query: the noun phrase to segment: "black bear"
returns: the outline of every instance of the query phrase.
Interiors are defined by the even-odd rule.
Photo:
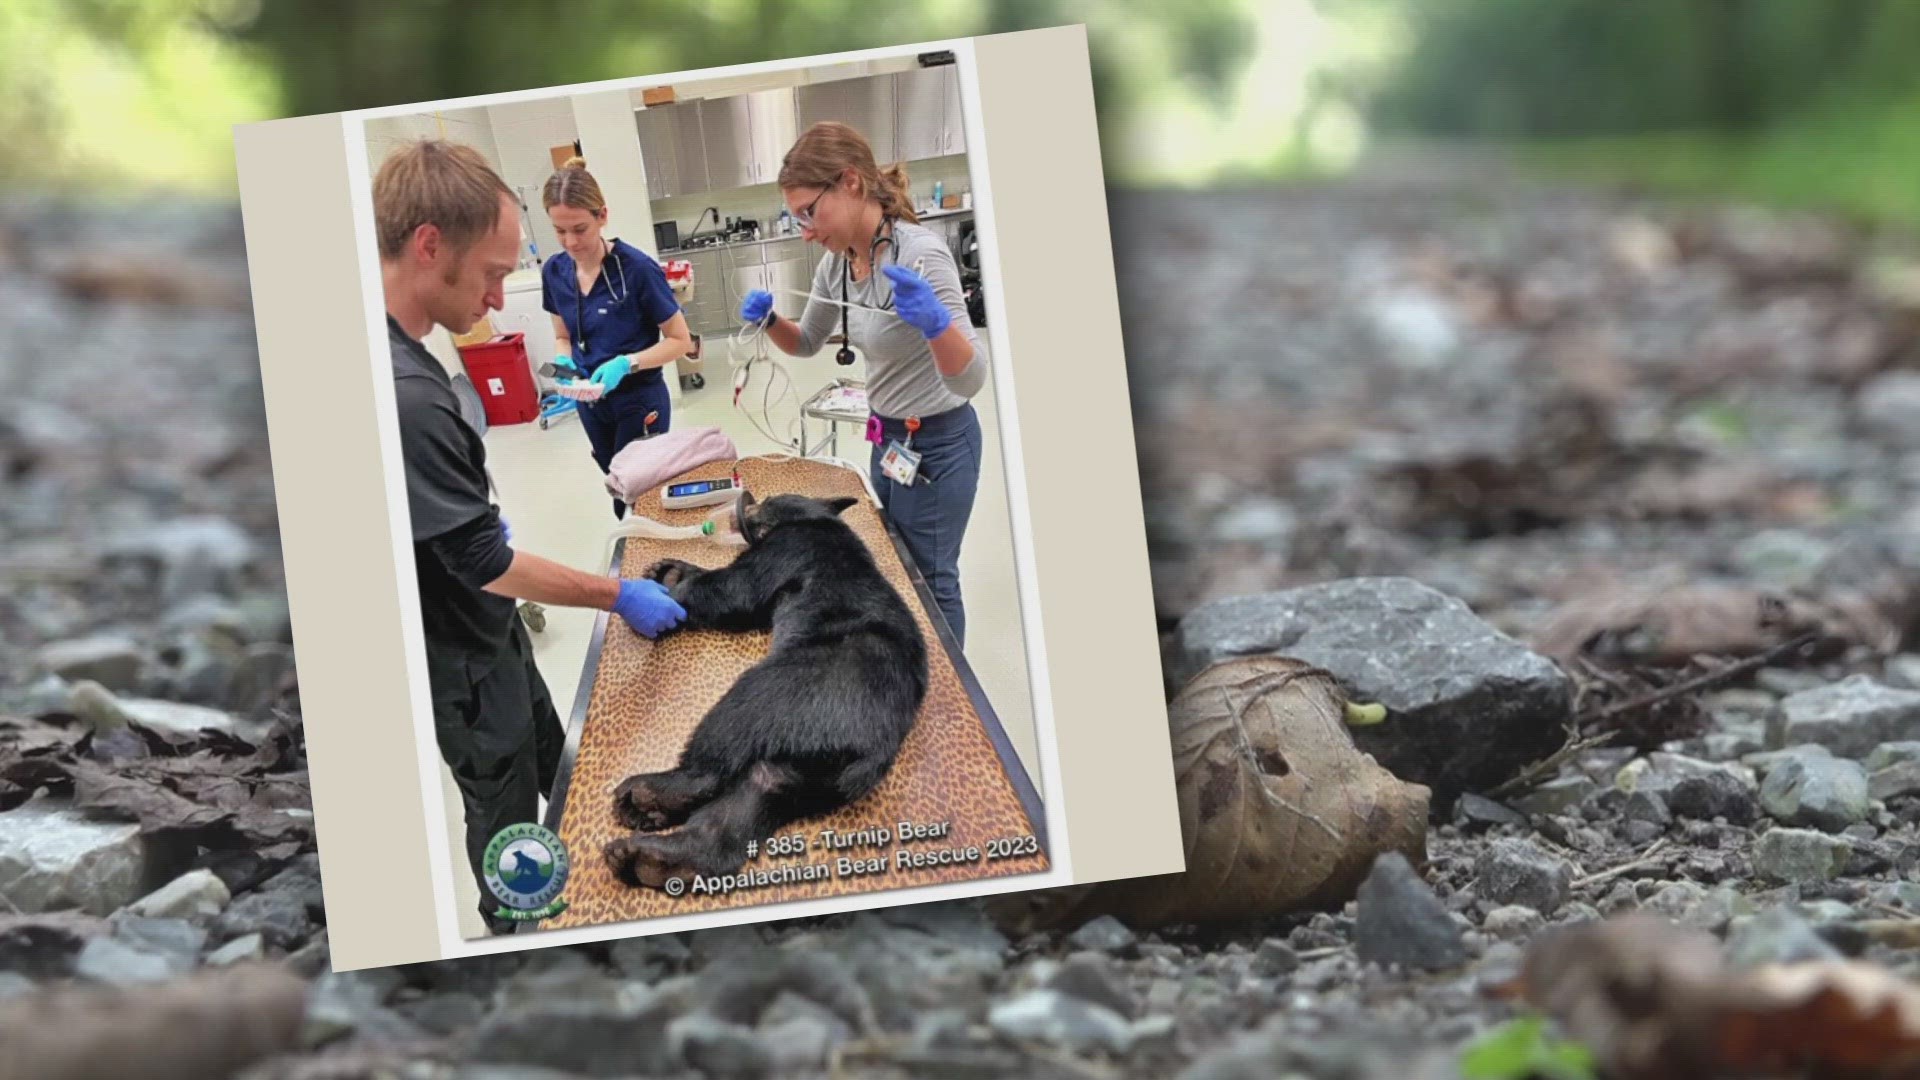
[[[742,506],[737,522],[748,546],[729,566],[709,571],[679,560],[664,560],[647,569],[688,612],[681,629],[772,630],[770,654],[743,673],[699,723],[673,770],[629,777],[614,792],[614,814],[635,833],[607,844],[604,853],[617,878],[630,885],[661,887],[668,878],[731,873],[746,860],[748,840],[764,839],[795,820],[827,813],[865,796],[885,777],[916,718],[928,684],[927,649],[911,610],[880,572],[866,546],[838,515],[858,500],[784,494]]]

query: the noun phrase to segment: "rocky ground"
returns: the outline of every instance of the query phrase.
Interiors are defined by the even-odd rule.
[[[93,1076],[66,1058],[94,1024],[137,1042],[151,1076],[543,1078],[578,1076],[1455,1076],[1460,1046],[1517,1011],[1487,994],[1547,931],[1642,908],[1711,934],[1734,963],[1852,956],[1920,976],[1920,656],[1909,652],[1920,579],[1920,301],[1913,255],[1816,220],[1667,206],[1517,182],[1455,164],[1383,168],[1334,185],[1277,192],[1116,196],[1113,209],[1132,394],[1170,693],[1209,662],[1274,650],[1325,668],[1389,719],[1354,732],[1364,750],[1435,794],[1424,871],[1385,856],[1344,909],[1140,931],[1103,916],[1035,932],[961,902],[341,975],[329,975],[238,213],[231,206],[9,204],[0,210],[5,416],[0,422],[0,1028],[27,1059],[0,1057],[0,1075]],[[1548,770],[1513,779],[1569,739],[1591,744]],[[292,974],[265,989],[239,981],[254,963]],[[226,1039],[184,1018],[203,1014],[238,1026]]]

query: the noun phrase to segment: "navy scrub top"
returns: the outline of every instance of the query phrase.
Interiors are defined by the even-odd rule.
[[[551,257],[542,266],[543,308],[561,318],[571,338],[574,365],[589,375],[613,357],[636,354],[660,341],[660,326],[681,310],[658,263],[640,249],[616,238],[590,291],[580,297],[575,259],[564,251]],[[664,378],[659,368],[635,372],[628,382],[660,382]],[[583,338],[590,349],[582,351]],[[579,324],[584,319],[585,334]]]

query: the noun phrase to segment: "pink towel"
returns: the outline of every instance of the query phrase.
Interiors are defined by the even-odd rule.
[[[738,456],[734,442],[717,427],[677,428],[656,436],[631,442],[614,455],[606,479],[607,490],[616,498],[632,504],[648,490],[655,489],[694,467],[717,460],[735,460]]]

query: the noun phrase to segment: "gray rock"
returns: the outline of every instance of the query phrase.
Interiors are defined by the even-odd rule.
[[[1920,449],[1920,373],[1896,370],[1879,376],[1861,388],[1855,399],[1855,405],[1867,428],[1890,445],[1907,449]]]
[[[243,530],[225,519],[211,516],[190,516],[161,521],[144,528],[114,536],[99,547],[99,556],[109,564],[136,559],[156,565],[162,573],[162,595],[172,602],[231,587],[237,573],[256,557],[256,546]]]
[[[1777,826],[1762,834],[1753,847],[1752,859],[1755,872],[1764,878],[1783,883],[1812,884],[1826,881],[1845,873],[1852,848],[1848,841],[1813,830]]]
[[[1865,759],[1863,763],[1869,772],[1876,772],[1903,763],[1920,763],[1920,741],[1898,741],[1885,743],[1876,747]]]
[[[1617,788],[1630,794],[1636,791],[1646,791],[1667,797],[1672,809],[1671,792],[1679,783],[1691,778],[1706,778],[1718,781],[1721,777],[1732,777],[1750,791],[1757,788],[1757,778],[1753,770],[1745,765],[1707,761],[1668,751],[1656,751],[1643,757],[1630,760],[1616,772],[1614,782]]]
[[[1724,770],[1716,770],[1710,773],[1682,778],[1666,791],[1665,803],[1676,817],[1706,821],[1721,818],[1734,825],[1750,824],[1759,818],[1759,807],[1754,789],[1742,779]]]
[[[75,975],[81,979],[113,986],[132,986],[164,983],[184,974],[192,968],[193,960],[140,947],[110,936],[101,936],[92,939],[83,947],[75,964]]]
[[[1728,885],[1721,885],[1712,890],[1682,913],[1678,921],[1682,926],[1720,934],[1736,917],[1752,915],[1752,903],[1737,889]]]
[[[144,890],[149,869],[149,854],[137,824],[98,822],[75,810],[64,800],[42,798],[0,814],[0,892],[13,908],[27,914],[73,907],[103,917],[137,899]]]
[[[329,973],[321,977],[309,993],[303,1043],[309,1047],[316,1047],[348,1036],[374,1043],[397,1043],[425,1037],[424,1033],[403,1017],[385,1007],[403,982],[403,975],[392,967]]]
[[[28,717],[37,717],[61,711],[66,707],[72,689],[65,679],[53,674],[44,674],[24,687],[0,689],[0,713]]]
[[[1884,802],[1920,795],[1920,762],[1906,761],[1872,773],[1868,778],[1868,797]]]
[[[1920,691],[1898,689],[1882,685],[1867,676],[1856,674],[1834,684],[1789,695],[1781,703],[1779,713],[1769,725],[1769,746],[1817,743],[1841,757],[1863,758],[1881,743],[1906,740],[1920,740]]]
[[[1789,762],[1810,760],[1815,758],[1830,759],[1834,756],[1826,747],[1816,744],[1800,744],[1777,749],[1756,751],[1742,756],[1741,762],[1750,767],[1762,778],[1779,766]]]
[[[1488,912],[1482,924],[1484,932],[1493,937],[1501,939],[1510,939],[1530,936],[1543,927],[1544,921],[1540,914],[1531,908],[1520,905],[1505,905]]]
[[[114,936],[138,948],[171,956],[191,965],[197,962],[207,943],[208,933],[206,929],[184,919],[172,918],[149,918],[131,915],[124,911],[115,915],[111,921]]]
[[[690,953],[681,935],[667,934],[637,938],[623,939],[612,946],[611,959],[617,969],[629,978],[655,982],[682,969],[688,961]]]
[[[1122,955],[1137,944],[1137,936],[1120,921],[1109,915],[1101,915],[1087,922],[1068,936],[1068,944],[1075,948]]]
[[[1887,685],[1898,688],[1911,689],[1920,689],[1920,653],[1903,653],[1888,659],[1884,665],[1884,678]]]
[[[189,736],[208,731],[215,731],[240,737],[258,739],[259,728],[221,710],[193,704],[123,696],[118,703],[129,718],[147,727],[161,732]]]
[[[675,1054],[700,1072],[713,1077],[755,1077],[765,1074],[771,1067],[771,1055],[754,1029],[697,1013],[677,1018],[668,1025],[667,1034]]]
[[[1231,544],[1249,544],[1284,552],[1297,527],[1297,514],[1285,503],[1267,496],[1255,496],[1231,505],[1211,523],[1214,539]]]
[[[1478,829],[1500,826],[1524,826],[1528,822],[1524,814],[1472,792],[1464,792],[1454,806],[1454,821],[1463,828]]]
[[[1354,578],[1280,592],[1223,599],[1202,605],[1182,619],[1167,672],[1172,687],[1181,686],[1210,664],[1235,655],[1280,653],[1327,669],[1360,700],[1383,703],[1389,711],[1386,723],[1351,730],[1357,746],[1399,777],[1431,787],[1437,804],[1446,806],[1461,790],[1485,790],[1560,746],[1562,724],[1571,700],[1571,682],[1557,666],[1481,620],[1462,602],[1407,578]]]
[[[441,1035],[456,1035],[475,1027],[485,1019],[489,1011],[486,1003],[474,995],[456,992],[427,995],[416,1000],[398,1003],[394,1010],[411,1023],[428,1032]]]
[[[1623,816],[1627,821],[1646,823],[1662,830],[1673,821],[1673,816],[1666,800],[1658,792],[1636,791],[1629,795],[1623,809]]]
[[[1474,884],[1478,895],[1496,904],[1521,904],[1550,917],[1568,901],[1574,874],[1573,867],[1566,861],[1525,840],[1502,838],[1492,841],[1476,862]]]
[[[1789,906],[1780,906],[1765,911],[1743,921],[1729,934],[1725,950],[1729,963],[1739,967],[1748,968],[1770,963],[1786,963],[1841,959],[1841,954],[1823,939]]]
[[[1830,684],[1826,678],[1815,672],[1794,668],[1766,667],[1755,674],[1755,681],[1759,688],[1778,697],[1826,687]]]
[[[38,988],[33,981],[24,975],[10,971],[0,971],[0,1002],[37,992]]]
[[[767,1052],[771,1069],[777,1076],[822,1069],[829,1064],[834,1048],[848,1038],[847,1028],[826,1017],[796,1017],[765,1025],[760,1029],[762,1044]]]
[[[1801,532],[1782,529],[1767,529],[1754,534],[1735,545],[1733,553],[1735,565],[1753,582],[1767,588],[1791,590],[1812,584],[1816,572],[1833,551],[1831,543]]]
[[[1577,773],[1551,779],[1535,787],[1524,795],[1514,800],[1515,809],[1528,814],[1546,816],[1562,814],[1578,806],[1597,791],[1598,787],[1590,777]]]
[[[1445,906],[1399,852],[1389,852],[1376,857],[1368,875],[1359,888],[1354,933],[1356,953],[1362,961],[1412,970],[1436,971],[1458,966],[1468,959],[1459,926],[1451,919]]]
[[[1080,952],[1069,956],[1045,982],[1045,987],[1109,1009],[1128,1020],[1138,1016],[1138,1006],[1132,995],[1119,980],[1108,957],[1102,953]]]
[[[219,917],[215,925],[216,934],[224,941],[257,933],[274,948],[290,951],[298,948],[315,931],[306,898],[294,889],[272,887],[270,882],[257,891],[246,893],[232,903]]]
[[[1708,899],[1707,889],[1691,881],[1680,880],[1661,884],[1641,903],[1641,908],[1664,916],[1673,921],[1678,922]]]
[[[1865,818],[1869,810],[1869,787],[1866,772],[1857,762],[1836,758],[1804,758],[1787,762],[1769,772],[1760,792],[1760,801],[1770,816],[1785,824],[1837,832]]]
[[[1122,1055],[1131,1047],[1133,1033],[1127,1021],[1113,1011],[1049,989],[1034,990],[992,1007],[988,1015],[989,1026],[1003,1037],[1014,1040],[1031,1040],[1083,1052],[1099,1049]]]
[[[245,961],[259,959],[264,956],[264,940],[261,934],[250,934],[233,940],[208,954],[206,958],[206,964],[213,967],[227,966]]]
[[[231,899],[228,888],[221,879],[210,870],[200,869],[185,874],[159,889],[135,901],[129,908],[132,914],[152,918],[209,918],[219,915]]]
[[[36,665],[40,670],[56,675],[69,682],[94,681],[115,692],[138,688],[145,660],[143,651],[137,642],[124,634],[105,633],[54,643],[43,647],[36,656]]]
[[[1299,954],[1283,939],[1270,938],[1263,941],[1254,954],[1250,966],[1250,971],[1258,977],[1274,978],[1290,974],[1300,967]]]

